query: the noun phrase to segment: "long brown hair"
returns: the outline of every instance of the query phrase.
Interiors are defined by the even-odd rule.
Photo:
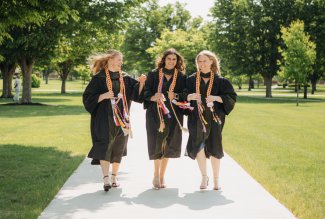
[[[177,62],[175,67],[178,71],[183,73],[184,75],[185,73],[185,64],[183,56],[175,49],[173,48],[171,48],[163,52],[162,57],[157,60],[157,67],[158,69],[163,68],[165,67],[166,57],[171,54],[172,54],[176,55],[177,59]]]
[[[95,75],[102,69],[104,69],[105,65],[107,65],[109,60],[114,58],[119,55],[122,56],[123,56],[121,52],[117,50],[111,49],[104,53],[97,53],[89,57],[88,60],[90,66],[91,72]]]
[[[215,73],[216,73],[220,76],[221,76],[220,67],[220,61],[216,54],[212,52],[207,50],[204,50],[202,51],[197,55],[196,60],[196,65],[198,73],[200,71],[198,63],[198,58],[202,55],[206,56],[213,62],[211,66],[211,70]]]

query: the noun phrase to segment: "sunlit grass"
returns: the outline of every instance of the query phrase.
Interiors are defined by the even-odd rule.
[[[224,149],[273,195],[299,218],[325,218],[324,207],[324,200],[325,170],[324,165],[325,155],[324,150],[325,114],[325,86],[319,86],[316,95],[309,95],[307,100],[301,99],[299,108],[295,104],[295,95],[292,89],[286,90],[279,88],[273,90],[273,98],[264,98],[265,92],[264,88],[257,88],[250,92],[244,89],[238,91],[239,97],[235,110],[227,119],[224,131]],[[69,176],[82,160],[88,151],[91,144],[89,132],[89,115],[83,108],[81,95],[84,88],[81,81],[67,81],[67,94],[60,95],[60,81],[50,81],[49,85],[41,84],[41,88],[33,89],[33,102],[46,104],[42,106],[26,106],[0,105],[0,131],[1,135],[0,150],[0,216],[6,218],[36,218],[48,204]],[[0,104],[11,103],[11,99],[0,99]],[[0,80],[0,90],[3,85]]]

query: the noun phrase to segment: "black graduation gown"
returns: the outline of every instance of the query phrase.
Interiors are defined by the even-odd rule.
[[[106,81],[106,75],[103,69],[93,77],[83,93],[83,103],[86,109],[91,115],[91,131],[92,143],[93,145],[88,155],[89,158],[93,158],[92,164],[99,164],[99,160],[105,160],[114,163],[121,163],[122,156],[126,156],[127,152],[127,147],[128,135],[124,136],[123,132],[120,126],[116,126],[114,122],[112,109],[110,100],[106,99],[98,103],[99,95],[108,92]],[[124,73],[123,78],[125,86],[127,103],[130,110],[131,101],[143,102],[139,93],[139,85],[138,81],[125,74]],[[118,72],[110,72],[110,74],[112,81],[114,96],[118,95],[120,88],[119,76]],[[123,108],[122,101],[119,101],[119,106],[122,111]]]
[[[165,105],[169,109],[171,118],[168,118],[167,115],[164,115],[165,128],[163,132],[159,132],[160,123],[158,111],[156,102],[150,101],[150,98],[157,92],[159,81],[159,71],[156,69],[148,73],[147,78],[144,89],[144,107],[146,110],[146,124],[149,160],[165,158],[176,158],[180,157],[181,149],[182,136],[182,132],[177,122],[174,114],[170,105],[170,100],[169,100],[167,91],[168,91],[173,79],[173,75],[168,82],[165,76],[162,78],[164,79],[162,88],[162,92],[166,98]],[[186,76],[179,72],[177,76],[176,84],[174,90],[179,96],[179,101],[183,102],[182,101],[186,100],[187,93],[185,92],[186,86]],[[183,126],[183,114],[181,109],[177,106],[173,105],[174,109],[179,120]],[[173,69],[170,73],[174,71]]]
[[[208,124],[206,126],[206,133],[203,132],[203,127],[198,114],[197,101],[191,101],[191,106],[194,106],[194,110],[189,114],[188,118],[188,122],[189,136],[187,145],[186,150],[186,155],[193,159],[195,159],[198,152],[204,147],[206,157],[208,158],[211,156],[215,157],[219,159],[224,156],[222,144],[222,130],[225,123],[225,116],[229,114],[233,110],[236,100],[237,95],[234,90],[230,82],[226,79],[215,74],[213,86],[211,91],[211,95],[218,96],[222,97],[223,103],[214,102],[214,106],[216,114],[218,115],[222,122],[220,126],[213,120],[212,113],[206,104],[206,99],[205,101],[209,81],[205,84],[204,80],[201,77],[200,86],[200,90],[202,102],[205,109],[203,115]],[[186,84],[188,93],[196,93],[196,73],[195,73],[188,77]]]

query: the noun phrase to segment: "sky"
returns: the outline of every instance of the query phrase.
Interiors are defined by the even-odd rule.
[[[177,1],[181,3],[186,3],[187,5],[185,8],[191,12],[192,17],[200,16],[205,20],[210,20],[212,19],[208,17],[209,10],[212,6],[213,7],[215,1],[213,0],[159,0],[159,4],[162,6],[166,5],[166,4],[170,3],[174,4]]]

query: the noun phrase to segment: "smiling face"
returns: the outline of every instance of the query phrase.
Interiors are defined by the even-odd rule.
[[[213,63],[213,62],[208,56],[204,55],[200,55],[197,60],[198,65],[201,72],[206,73],[211,71],[211,67]]]
[[[123,57],[121,55],[117,55],[112,58],[108,60],[108,62],[109,70],[114,71],[120,71],[121,69],[121,67],[123,63]]]
[[[177,63],[177,56],[174,54],[170,54],[166,56],[165,61],[165,68],[168,69],[174,69]]]

